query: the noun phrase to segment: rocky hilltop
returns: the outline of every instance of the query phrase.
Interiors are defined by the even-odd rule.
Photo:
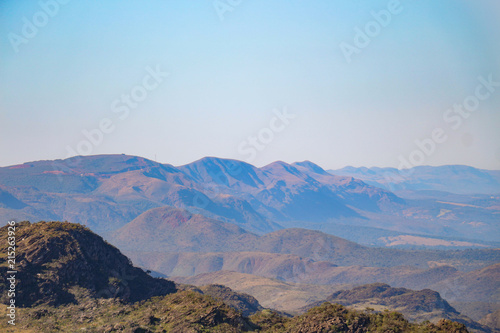
[[[375,283],[361,286],[348,290],[340,290],[327,297],[326,301],[339,304],[357,309],[361,309],[372,308],[380,311],[384,310],[397,311],[401,313],[408,319],[415,322],[429,321],[436,322],[443,318],[463,323],[468,327],[480,332],[492,332],[489,328],[482,325],[461,314],[455,309],[435,291],[428,289],[419,290],[417,291],[404,288],[394,288],[386,284],[380,283]],[[320,305],[322,301],[311,304],[306,308],[310,308]]]
[[[165,295],[176,291],[175,284],[170,281],[162,279],[155,279],[139,268],[133,267],[128,258],[121,254],[119,250],[85,227],[78,224],[55,222],[41,222],[34,224],[23,222],[16,225],[16,266],[19,289],[16,298],[16,304],[23,306],[31,306],[43,304],[58,306],[58,305],[78,302],[78,297],[85,294],[100,298],[119,298],[123,300],[133,302],[149,298],[154,296]],[[8,269],[6,260],[7,248],[7,242],[0,242],[0,273],[6,277]],[[7,284],[3,279],[0,283],[0,292],[5,302]],[[0,231],[1,240],[7,239],[7,227],[2,227]]]

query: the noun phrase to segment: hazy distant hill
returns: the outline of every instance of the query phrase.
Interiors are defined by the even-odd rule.
[[[411,266],[425,269],[437,266],[451,266],[467,271],[484,267],[500,261],[500,252],[493,249],[478,249],[462,251],[437,251],[433,250],[419,251],[366,247],[338,237],[317,231],[304,229],[284,229],[263,235],[253,234],[233,224],[215,220],[177,208],[167,207],[159,207],[147,211],[109,236],[108,239],[115,245],[126,251],[134,258],[136,252],[145,252],[168,253],[171,257],[174,253],[191,252],[215,253],[220,252],[244,252],[291,255],[316,262],[323,261],[334,265],[347,266],[353,265],[378,267]],[[147,268],[166,274],[173,274],[151,266]],[[218,259],[213,262],[221,265],[222,260]],[[168,264],[171,269],[177,265]]]
[[[500,307],[500,264],[495,264],[484,268],[461,274],[455,277],[449,277],[428,287],[440,291],[441,295],[449,301],[458,310],[462,313],[467,313],[468,316],[477,321],[487,321],[491,324],[500,319],[499,315]],[[491,327],[500,328],[496,324]]]
[[[500,170],[485,170],[463,165],[450,165],[437,167],[425,166],[419,166],[400,171],[395,168],[382,168],[374,167],[370,168],[362,167],[358,168],[352,167],[347,167],[335,170],[328,170],[331,174],[354,177],[360,179],[369,184],[393,191],[411,190],[416,191],[437,191],[448,192],[458,194],[489,194],[496,195],[500,194]]]
[[[307,167],[291,165],[283,162],[275,162],[261,168],[257,168],[244,162],[210,157],[206,157],[190,164],[179,167],[185,174],[198,181],[213,186],[212,191],[221,194],[236,195],[252,203],[257,201],[261,203],[254,208],[264,216],[279,222],[283,220],[303,220],[316,221],[328,218],[345,216],[350,217],[360,217],[348,204],[360,209],[378,210],[384,201],[399,203],[404,202],[388,191],[384,191],[348,177],[333,176],[327,173],[318,166],[311,167],[312,163]]]
[[[500,303],[500,263],[497,263],[484,268],[461,274],[459,277],[453,279],[449,279],[438,282],[432,287],[442,290],[448,290],[443,294],[456,301],[474,301],[493,302]]]
[[[198,214],[192,214],[185,210],[171,207],[164,206],[146,211],[129,223],[114,233],[112,237],[112,242],[121,248],[131,250],[153,251],[161,249],[162,252],[208,252],[229,251],[249,242],[253,243],[258,236],[248,232],[234,224],[214,220]]]
[[[498,331],[500,331],[500,309],[497,310],[488,314],[481,319],[479,321],[480,324],[496,329]]]

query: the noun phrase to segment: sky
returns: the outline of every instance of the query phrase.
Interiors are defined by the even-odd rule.
[[[124,0],[90,1],[49,0],[33,1],[2,0],[0,4],[0,167],[32,161],[65,158],[76,155],[121,154],[137,155],[164,163],[183,165],[206,156],[238,159],[260,167],[277,160],[288,162],[310,160],[329,170],[349,166],[410,167],[420,165],[464,164],[486,169],[500,169],[500,2],[493,0],[348,0],[272,0],[128,1]]]

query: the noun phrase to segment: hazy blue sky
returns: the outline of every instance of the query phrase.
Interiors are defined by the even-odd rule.
[[[305,0],[137,1],[52,1],[3,1],[0,6],[0,166],[36,160],[63,158],[79,152],[87,154],[126,153],[177,165],[185,164],[205,156],[235,158],[261,166],[276,160],[289,162],[311,160],[326,168],[339,168],[345,166],[399,166],[401,157],[415,165],[465,164],[488,169],[500,169],[500,84],[500,14],[500,2],[493,0],[401,0],[399,4],[389,1],[360,0],[324,1]],[[459,113],[449,109],[463,103],[472,111]],[[157,69],[170,75],[155,79],[148,73]],[[290,117],[283,121],[275,116],[286,109]],[[494,81],[486,87],[479,79]],[[92,135],[92,141],[84,135],[85,130]],[[419,149],[416,140],[424,142]],[[429,143],[434,133],[434,144]]]

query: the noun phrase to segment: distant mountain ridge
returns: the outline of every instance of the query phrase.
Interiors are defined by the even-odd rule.
[[[365,200],[356,201],[357,197],[372,197],[368,210],[378,209],[377,200],[384,199],[389,202],[400,203],[400,199],[389,192],[374,188],[348,177],[338,177],[322,172],[323,182],[318,181],[307,172],[300,171],[293,166],[280,162],[260,169],[244,162],[208,157],[180,167],[157,163],[143,158],[124,155],[77,156],[66,160],[31,162],[20,165],[0,168],[0,183],[4,192],[11,195],[9,209],[11,217],[36,219],[47,216],[46,210],[53,215],[83,223],[98,231],[105,231],[116,227],[98,225],[96,217],[79,214],[72,215],[67,206],[81,206],[84,201],[93,212],[100,211],[107,215],[114,215],[115,224],[123,225],[147,209],[167,205],[191,210],[214,218],[239,224],[252,231],[266,232],[278,229],[280,221],[305,219],[312,220],[343,216],[360,217],[360,214],[346,205],[364,209]],[[15,208],[11,206],[15,199],[19,201]],[[23,204],[30,207],[19,209]]]
[[[400,170],[395,168],[363,167],[356,168],[350,166],[335,170],[328,170],[329,173],[341,176],[348,176],[360,179],[371,185],[376,186],[392,191],[401,191],[405,190],[422,191],[442,191],[457,194],[489,194],[496,195],[500,194],[500,170],[485,170],[463,165],[447,165],[438,167],[424,166],[417,166],[410,169]]]
[[[413,238],[409,246],[420,246],[415,240],[422,240],[421,245],[432,244],[425,237],[437,237],[462,241],[463,246],[489,246],[498,239],[494,236],[500,231],[496,219],[500,213],[500,198],[475,198],[473,202],[460,198],[458,203],[451,198],[418,200],[403,198],[389,191],[349,176],[332,175],[314,163],[306,161],[289,164],[279,161],[260,168],[241,161],[209,157],[178,167],[168,164],[162,164],[140,157],[124,155],[76,156],[65,160],[31,162],[18,165],[0,168],[0,216],[5,220],[68,220],[86,225],[93,230],[104,235],[110,234],[150,209],[167,206],[188,210],[191,214],[200,214],[211,219],[235,224],[251,233],[262,234],[285,228],[299,227],[319,230],[366,244],[386,246],[388,237],[404,235],[416,235],[424,238]],[[397,243],[405,246],[404,239]],[[442,242],[438,244],[454,244]]]

